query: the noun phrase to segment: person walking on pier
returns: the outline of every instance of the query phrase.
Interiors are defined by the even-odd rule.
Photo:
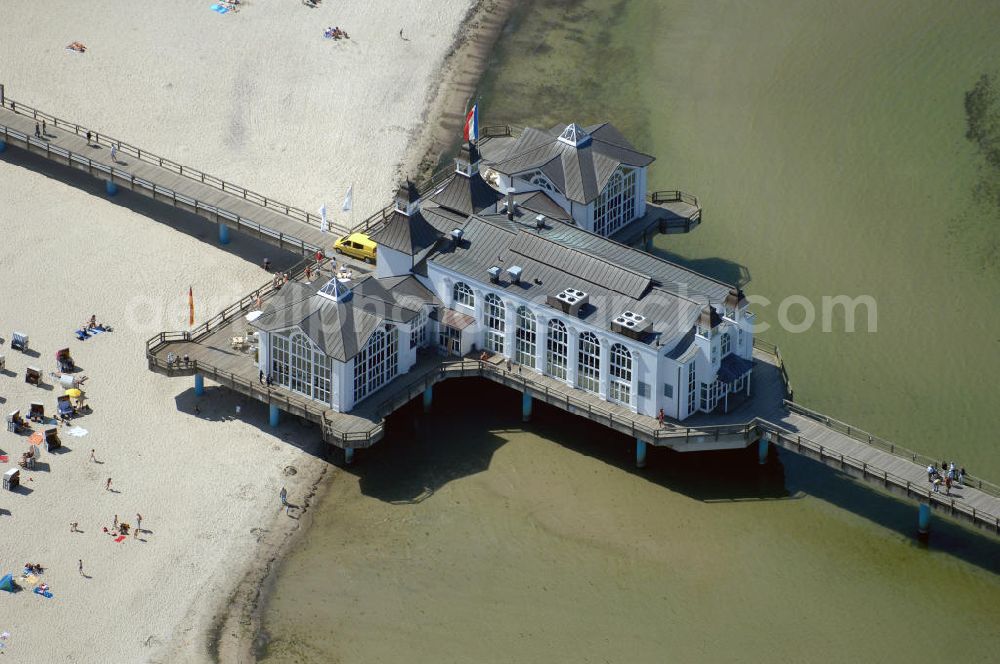
[[[933,483],[934,476],[936,473],[936,469],[934,464],[930,464],[927,468],[928,481]]]
[[[118,151],[117,145],[113,145],[111,149],[110,155],[112,162],[117,164],[118,163],[117,159],[117,155]]]
[[[40,126],[38,122],[36,122],[35,131],[35,135],[36,139],[41,137]]]
[[[959,487],[960,486],[964,486],[964,480],[966,475],[966,471],[964,467],[961,467],[959,471],[958,478]]]
[[[41,133],[43,137],[48,135],[47,134],[47,127],[46,120],[43,119],[41,123]]]
[[[657,419],[660,427],[662,428],[664,425],[665,416],[664,409],[660,408],[657,415]]]
[[[87,131],[86,134],[86,139],[88,147],[91,145],[91,141],[92,135],[91,131]]]

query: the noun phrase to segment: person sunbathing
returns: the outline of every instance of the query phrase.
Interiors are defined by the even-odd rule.
[[[86,52],[86,46],[79,41],[75,41],[66,46],[67,49],[76,51],[82,53]]]

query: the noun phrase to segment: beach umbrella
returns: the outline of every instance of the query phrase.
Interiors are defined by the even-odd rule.
[[[82,394],[81,390],[74,388],[70,388],[65,391],[65,395],[75,398],[80,397]]]
[[[28,440],[29,445],[40,445],[44,443],[44,433],[40,431],[34,431],[30,436]]]

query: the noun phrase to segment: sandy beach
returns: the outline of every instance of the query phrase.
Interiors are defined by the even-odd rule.
[[[0,164],[0,227],[5,231],[0,256],[5,287],[0,290],[0,353],[6,356],[7,372],[0,377],[0,407],[6,413],[39,400],[51,414],[61,388],[51,386],[55,350],[68,346],[81,368],[91,412],[73,422],[88,433],[77,438],[60,429],[64,450],[43,456],[38,470],[22,473],[22,492],[0,494],[0,573],[20,574],[24,562],[40,562],[54,598],[45,599],[29,591],[1,595],[0,630],[11,633],[3,649],[10,662],[208,661],[214,656],[216,624],[244,581],[263,571],[300,523],[301,509],[282,512],[277,493],[286,486],[291,504],[305,506],[331,467],[323,458],[318,431],[288,417],[276,431],[267,427],[265,407],[210,385],[206,395],[196,400],[190,383],[149,373],[142,352],[144,340],[162,329],[185,329],[188,286],[195,291],[197,322],[268,279],[258,263],[275,252],[238,235],[224,252],[213,244],[213,228],[127,193],[108,201],[97,182],[9,149]],[[240,12],[219,16],[204,3],[139,4],[51,2],[45,6],[19,1],[6,3],[0,30],[0,77],[10,97],[304,208],[337,208],[340,222],[351,220],[338,206],[348,187],[354,185],[354,215],[362,217],[386,204],[401,172],[423,156],[417,142],[428,105],[439,88],[441,63],[453,47],[473,1],[351,4],[245,3]],[[115,519],[133,524],[141,512],[143,532],[118,543],[101,531]],[[91,313],[115,330],[81,342],[71,334]],[[12,467],[27,448],[26,438],[3,432],[0,447]],[[13,329],[29,333],[31,354],[11,351],[9,341]],[[22,379],[27,366],[40,366],[48,385],[34,388]],[[323,29],[339,25],[351,39],[325,40]],[[88,45],[84,55],[63,48],[73,40]]]

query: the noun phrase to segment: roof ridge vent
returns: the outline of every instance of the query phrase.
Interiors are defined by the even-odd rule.
[[[577,148],[582,147],[590,143],[592,136],[576,123],[570,123],[563,131],[560,135],[558,140],[562,142]]]

